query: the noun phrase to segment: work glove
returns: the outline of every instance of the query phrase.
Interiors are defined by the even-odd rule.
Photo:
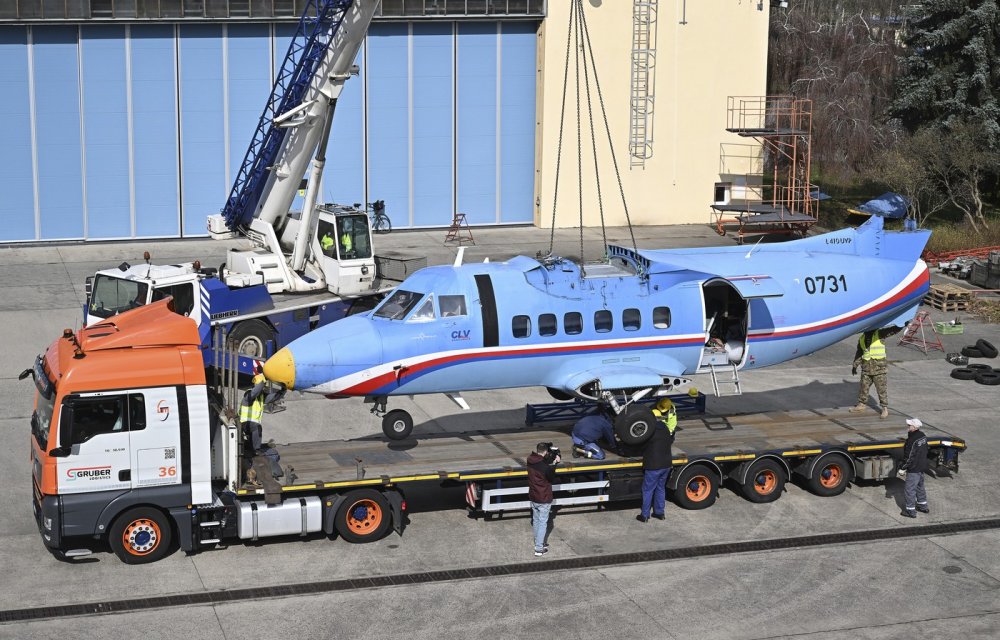
[[[899,469],[896,474],[899,479],[905,481],[907,474],[906,470],[902,469]]]

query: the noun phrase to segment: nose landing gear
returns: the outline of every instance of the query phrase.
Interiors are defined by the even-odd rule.
[[[407,438],[411,435],[413,428],[413,418],[407,411],[399,409],[388,411],[386,407],[387,397],[380,396],[371,400],[374,404],[371,410],[371,413],[382,418],[382,429],[385,436],[391,440],[402,440]]]

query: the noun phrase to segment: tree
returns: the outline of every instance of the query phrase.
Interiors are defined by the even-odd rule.
[[[909,200],[909,213],[921,227],[926,220],[946,207],[949,201],[946,195],[942,191],[926,160],[938,145],[938,138],[931,130],[924,130],[912,136],[903,133],[897,141],[882,152],[874,161],[871,172],[872,176]]]
[[[912,7],[904,41],[908,54],[901,60],[901,70],[896,82],[896,98],[889,110],[910,133],[927,126],[952,128],[963,122],[980,129],[989,147],[996,147],[1000,140],[1000,13],[997,0],[928,0]]]
[[[984,214],[983,201],[981,186],[984,182],[984,176],[994,173],[1000,168],[1000,152],[988,144],[981,125],[959,122],[947,129],[929,127],[924,130],[937,139],[936,144],[928,145],[923,158],[923,164],[949,202],[963,213],[968,223],[979,233],[980,228],[989,226]]]

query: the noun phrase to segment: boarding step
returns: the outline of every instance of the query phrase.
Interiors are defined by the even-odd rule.
[[[730,363],[726,365],[709,364],[709,366],[714,392],[717,397],[735,395],[742,395],[742,392],[738,369],[736,364]],[[720,379],[719,374],[729,371],[733,375],[729,378]],[[723,393],[722,389],[722,385],[731,385],[731,391]]]

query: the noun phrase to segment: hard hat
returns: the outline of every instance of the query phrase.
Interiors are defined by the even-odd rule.
[[[672,410],[674,406],[672,400],[665,397],[660,399],[657,403],[656,407],[660,412]]]
[[[699,394],[698,388],[692,387],[687,392],[689,396],[693,397],[697,397]]]

